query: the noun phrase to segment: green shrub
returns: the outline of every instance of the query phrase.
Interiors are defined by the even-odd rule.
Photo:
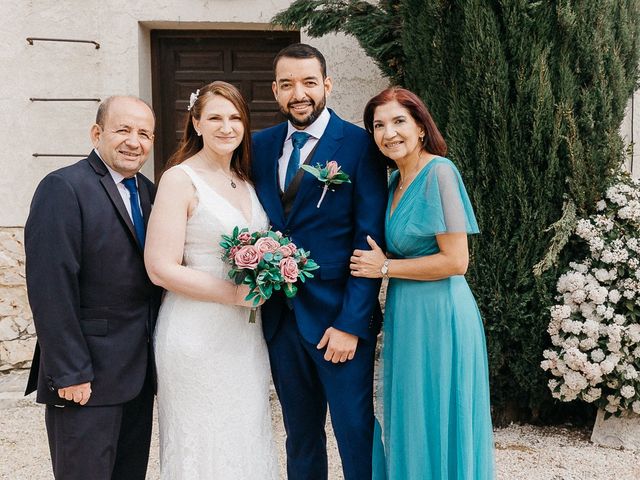
[[[494,415],[498,423],[515,419],[535,419],[552,403],[539,362],[549,339],[546,330],[558,273],[567,266],[571,252],[563,250],[578,215],[588,214],[604,190],[607,174],[623,160],[623,145],[618,133],[626,104],[635,87],[639,54],[640,2],[636,0],[565,0],[561,1],[491,0],[386,0],[373,4],[365,1],[297,0],[273,21],[291,28],[306,28],[312,37],[339,31],[355,36],[389,79],[418,93],[429,107],[450,148],[449,157],[460,167],[483,233],[471,242],[472,261],[468,276],[486,323]]]

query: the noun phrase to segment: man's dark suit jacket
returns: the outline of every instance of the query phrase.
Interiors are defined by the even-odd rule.
[[[151,340],[160,298],[160,290],[151,283],[145,269],[142,249],[136,241],[133,224],[115,184],[105,165],[94,151],[85,159],[47,175],[37,188],[25,228],[26,276],[29,300],[33,314],[38,340],[26,393],[37,390],[37,402],[49,404],[65,404],[56,394],[59,388],[91,381],[92,394],[87,405],[110,405],[124,403],[136,397],[143,385],[149,361],[152,367]],[[155,192],[154,183],[138,173],[139,195],[145,223],[149,217]]]
[[[378,301],[379,279],[358,278],[350,275],[349,260],[355,248],[370,250],[365,236],[370,235],[384,249],[384,215],[387,199],[386,171],[378,151],[367,133],[361,128],[344,121],[330,110],[331,117],[323,135],[317,144],[308,162],[313,166],[335,160],[350,177],[351,182],[331,187],[318,208],[323,185],[310,173],[299,172],[298,192],[290,205],[283,205],[278,183],[278,160],[281,155],[288,127],[287,121],[253,134],[253,175],[256,191],[274,230],[278,230],[291,237],[296,245],[310,251],[312,257],[320,266],[291,301],[300,333],[307,342],[317,344],[328,327],[334,327],[374,343],[380,327],[381,316]],[[275,295],[262,306],[263,327],[266,339],[270,341],[277,329],[285,303],[284,295]]]

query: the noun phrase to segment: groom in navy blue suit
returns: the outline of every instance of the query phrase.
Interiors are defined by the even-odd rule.
[[[317,49],[305,44],[293,44],[284,49],[275,57],[273,91],[283,113],[289,121],[253,135],[253,177],[257,193],[274,229],[290,237],[296,245],[309,251],[320,267],[292,300],[276,294],[262,308],[263,327],[269,350],[274,383],[282,406],[286,433],[288,479],[294,480],[325,480],[328,475],[325,424],[328,404],[341,457],[345,480],[371,479],[371,454],[373,431],[373,369],[375,345],[381,317],[377,297],[380,285],[379,280],[350,277],[349,259],[354,249],[368,248],[367,234],[379,242],[384,241],[384,214],[387,196],[385,169],[370,138],[364,130],[341,119],[325,105],[332,87],[324,57]],[[335,161],[351,182],[332,186],[320,202],[324,184],[298,166],[305,164],[325,166],[328,161]]]

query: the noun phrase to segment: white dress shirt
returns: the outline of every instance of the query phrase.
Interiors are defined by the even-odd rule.
[[[326,107],[315,121],[304,130],[297,130],[289,120],[287,133],[283,147],[283,151],[282,155],[279,159],[279,167],[278,174],[280,189],[284,191],[284,186],[286,173],[293,147],[291,137],[294,132],[303,131],[311,135],[301,150],[300,161],[300,165],[304,164],[309,154],[310,154],[325,131],[330,119],[330,112]]]
[[[118,189],[118,191],[123,200],[123,202],[131,220],[133,220],[131,209],[130,196],[130,192],[122,182],[125,177],[111,168],[100,156],[99,152],[95,148],[94,151],[107,168],[112,178]],[[141,213],[142,209],[140,203],[140,197],[138,194],[138,201],[140,208]],[[136,186],[138,186],[137,176],[135,176],[136,182]]]

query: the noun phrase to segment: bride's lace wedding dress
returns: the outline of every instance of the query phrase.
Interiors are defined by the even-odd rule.
[[[157,399],[159,416],[161,475],[162,480],[265,480],[278,478],[278,464],[272,432],[269,398],[269,362],[259,314],[255,324],[248,323],[250,309],[196,300],[168,291],[162,303],[155,334],[155,350],[158,379]],[[188,165],[178,165],[191,178],[199,203],[187,223],[183,263],[191,268],[208,272],[218,278],[227,279],[228,266],[221,260],[222,250],[219,244],[222,234],[229,234],[235,226],[246,227],[251,231],[267,228],[268,220],[252,187],[248,186],[252,202],[251,219],[246,219],[243,214],[204,182]]]

